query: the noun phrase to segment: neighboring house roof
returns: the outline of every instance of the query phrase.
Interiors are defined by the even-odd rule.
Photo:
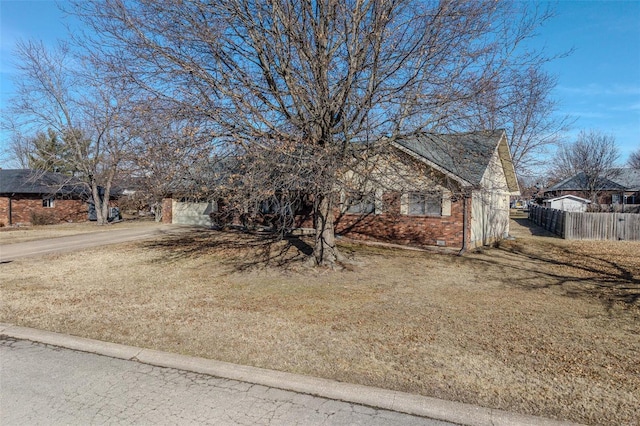
[[[579,173],[564,180],[546,189],[545,192],[562,191],[584,191],[589,189],[588,179],[584,172],[579,172]],[[625,186],[615,181],[616,179],[612,177],[607,179],[603,177],[598,180],[595,187],[600,190],[611,190],[615,191],[624,190]]]
[[[459,181],[466,186],[478,187],[497,149],[505,173],[510,191],[518,191],[518,185],[504,130],[493,130],[467,133],[451,134],[437,134],[423,133],[402,137],[396,140],[395,145],[404,151],[418,156],[432,166]]]
[[[621,168],[615,170],[615,176],[610,179],[625,187],[629,191],[640,191],[640,169],[628,168]]]
[[[27,194],[50,195],[56,194],[63,195],[72,195],[81,196],[85,194],[84,188],[79,184],[72,182],[72,178],[63,174],[36,170],[24,169],[0,169],[0,194]]]
[[[568,199],[576,201],[587,204],[591,203],[591,201],[574,195],[566,195],[558,197],[557,197],[544,200],[545,203],[549,203],[555,201]]]

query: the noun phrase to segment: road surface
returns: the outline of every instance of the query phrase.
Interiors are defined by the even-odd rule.
[[[160,367],[47,345],[4,336],[0,340],[0,380],[1,386],[0,425],[123,424],[150,424],[283,425],[407,425],[444,426],[452,424],[425,418],[302,394],[239,381],[225,379],[169,368]]]

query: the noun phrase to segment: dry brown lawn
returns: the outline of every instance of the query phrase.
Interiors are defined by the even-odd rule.
[[[592,424],[639,424],[640,392],[640,242],[572,242],[531,232],[523,218],[511,227],[518,238],[499,247],[461,256],[344,244],[341,249],[358,261],[358,265],[341,271],[308,268],[304,266],[305,241],[295,240],[265,244],[264,237],[204,230],[161,240],[0,264],[1,321],[109,341],[415,393],[513,411]]]

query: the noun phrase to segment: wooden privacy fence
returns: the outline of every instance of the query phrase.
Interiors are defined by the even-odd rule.
[[[566,239],[614,240],[640,240],[640,214],[628,213],[592,213],[570,212],[536,206],[531,206],[529,213],[529,219],[538,225]]]

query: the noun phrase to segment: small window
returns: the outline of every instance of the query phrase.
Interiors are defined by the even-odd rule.
[[[414,215],[440,216],[442,212],[442,195],[438,193],[423,193],[413,192],[408,194],[408,208],[407,215]]]
[[[350,214],[369,214],[375,212],[375,198],[373,194],[352,193],[346,198],[345,203],[347,207],[346,212]]]
[[[44,208],[53,208],[54,206],[54,198],[47,198],[49,199],[44,199],[42,200],[42,204]]]

